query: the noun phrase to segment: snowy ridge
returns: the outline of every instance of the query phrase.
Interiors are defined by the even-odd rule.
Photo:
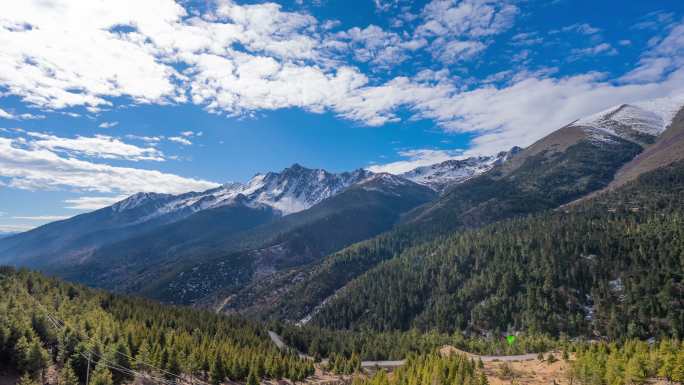
[[[370,177],[373,173],[363,170],[334,174],[321,169],[309,169],[296,164],[279,173],[273,172],[258,174],[245,184],[239,183],[229,183],[217,188],[201,192],[193,192],[175,196],[166,194],[138,193],[112,206],[111,209],[116,212],[145,208],[145,212],[135,223],[141,223],[167,215],[186,216],[199,211],[234,205],[243,205],[254,208],[269,207],[277,211],[282,215],[286,215],[305,210],[353,185]]]
[[[440,192],[449,186],[467,181],[472,178],[488,171],[496,165],[502,163],[521,150],[519,147],[514,147],[509,151],[502,152],[492,156],[484,156],[472,157],[460,160],[449,160],[439,163],[427,166],[423,166],[402,174],[399,176],[419,184],[427,186],[436,191]]]
[[[587,132],[591,134],[593,139],[608,142],[614,141],[613,136],[630,141],[637,142],[638,138],[634,135],[645,135],[653,137],[657,137],[668,128],[677,112],[684,106],[684,95],[654,99],[630,104],[618,105],[574,122],[570,125],[584,128]]]
[[[224,207],[241,205],[253,208],[269,208],[284,216],[308,209],[326,199],[336,195],[348,188],[355,185],[368,190],[376,190],[388,193],[396,193],[395,188],[412,183],[416,183],[440,191],[451,185],[462,182],[483,173],[517,153],[520,149],[516,147],[510,151],[491,156],[474,157],[461,160],[451,160],[429,166],[421,167],[400,175],[393,175],[385,173],[374,173],[361,169],[350,172],[332,173],[322,169],[309,169],[297,164],[278,172],[270,172],[256,175],[246,183],[227,183],[222,186],[202,192],[192,192],[179,195],[148,193],[138,193],[110,207],[112,211],[119,213],[126,212],[130,215],[137,216],[133,223],[140,224],[157,218],[180,219],[200,211]]]

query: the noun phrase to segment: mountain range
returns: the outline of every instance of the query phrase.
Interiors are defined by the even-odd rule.
[[[0,263],[27,266],[91,285],[121,292],[140,294],[171,303],[210,307],[221,312],[240,312],[257,318],[275,318],[338,328],[406,329],[415,327],[483,331],[507,324],[525,325],[521,310],[515,307],[491,325],[480,321],[490,307],[465,305],[500,300],[499,294],[472,294],[481,270],[461,261],[440,259],[426,253],[448,240],[455,250],[468,254],[461,245],[465,236],[475,246],[479,237],[507,247],[514,247],[486,231],[515,232],[515,223],[527,229],[537,215],[551,215],[548,224],[556,226],[556,213],[596,206],[596,200],[628,193],[636,199],[644,199],[642,177],[667,170],[674,179],[684,154],[684,96],[620,105],[563,126],[525,149],[516,148],[493,155],[446,161],[397,175],[359,170],[337,174],[296,164],[279,172],[259,173],[246,183],[231,183],[206,191],[178,195],[139,193],[106,208],[47,225],[0,240]],[[464,286],[451,282],[441,293],[423,285],[435,271],[454,265],[463,269],[453,273]],[[566,280],[562,284],[579,293],[605,299],[582,285],[603,285],[605,280],[593,279]],[[382,307],[381,280],[401,299],[392,312]],[[578,307],[558,309],[557,313],[580,317],[582,306],[594,306],[572,295]],[[459,319],[440,319],[443,311],[470,312]],[[586,333],[590,327],[578,321],[563,330]],[[547,331],[548,324],[527,314],[528,321]],[[679,185],[666,183],[670,200]],[[401,282],[414,292],[407,298]],[[455,295],[463,301],[457,306],[451,303]],[[538,230],[518,235],[521,240]],[[510,295],[522,295],[514,287]],[[442,248],[439,255],[452,255]],[[473,246],[471,253],[484,251]]]

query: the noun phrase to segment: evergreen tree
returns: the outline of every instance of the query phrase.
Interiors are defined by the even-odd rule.
[[[676,359],[672,373],[672,380],[679,383],[684,383],[684,346],[682,346],[677,354]]]
[[[60,371],[59,376],[59,385],[79,385],[79,382],[70,362],[66,362]]]
[[[210,383],[213,385],[217,385],[221,383],[225,378],[226,374],[222,359],[220,357],[216,357],[213,361],[211,365],[210,376]]]
[[[646,381],[648,377],[648,364],[645,358],[642,354],[638,353],[630,358],[627,362],[625,370],[625,381],[627,384],[640,385]]]
[[[255,372],[251,370],[247,379],[247,385],[259,385],[259,381],[257,376]]]
[[[39,385],[39,383],[34,380],[28,373],[25,373],[20,379],[17,385]]]
[[[91,375],[90,384],[88,385],[114,385],[112,377],[112,373],[110,371],[104,363],[104,362],[100,361]]]

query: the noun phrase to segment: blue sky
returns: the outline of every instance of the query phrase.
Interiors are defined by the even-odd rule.
[[[567,123],[613,105],[675,94],[684,89],[684,5],[681,1],[485,0],[327,0],[309,1],[153,0],[145,1],[29,0],[12,5],[0,18],[0,231],[23,230],[57,219],[92,210],[138,191],[173,193],[204,189],[229,181],[245,181],[258,172],[279,170],[296,162],[311,167],[340,171],[363,168],[394,173],[451,158],[493,153],[516,145],[525,146]]]

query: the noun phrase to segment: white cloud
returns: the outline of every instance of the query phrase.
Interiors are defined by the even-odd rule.
[[[4,119],[13,120],[26,120],[43,119],[46,117],[42,115],[36,115],[28,113],[21,114],[17,115],[6,111],[0,108],[0,118]]]
[[[66,138],[45,134],[33,132],[29,132],[29,146],[36,149],[46,149],[55,152],[64,152],[71,156],[80,155],[105,159],[122,159],[132,161],[165,161],[164,154],[156,148],[150,147],[144,148],[123,142],[119,139],[104,135],[96,135],[92,137],[77,136],[76,138]]]
[[[127,198],[127,195],[120,195],[116,196],[110,196],[88,197],[88,196],[65,200],[64,202],[67,204],[66,208],[78,210],[87,210],[85,211],[95,210],[106,207],[123,200]]]
[[[12,219],[22,220],[37,221],[55,221],[67,219],[71,216],[46,215],[42,215],[44,216],[13,216]]]
[[[571,50],[571,57],[575,59],[585,56],[594,56],[603,54],[608,55],[617,55],[618,51],[608,43],[601,43],[594,46],[586,48],[579,49],[579,48]]]
[[[408,159],[380,165],[374,165],[367,168],[370,171],[378,173],[383,172],[394,174],[401,174],[412,170],[418,167],[431,165],[453,159],[463,159],[463,150],[450,150],[416,149],[414,150],[400,151],[399,154],[402,157]]]
[[[136,140],[141,140],[148,143],[151,143],[151,145],[154,145],[159,142],[165,138],[164,136],[142,136],[130,134],[124,136],[129,139]]]
[[[11,93],[19,96],[28,103],[39,106],[60,109],[65,107],[82,105],[94,107],[112,104],[105,98],[127,96],[139,102],[153,102],[158,103],[179,98],[174,85],[175,69],[156,59],[154,47],[146,40],[146,36],[138,32],[123,34],[111,30],[118,26],[134,26],[138,29],[162,31],[185,14],[185,10],[173,1],[163,0],[151,0],[140,3],[132,0],[105,2],[57,0],[53,1],[27,0],[5,7],[0,18],[0,83]]]
[[[354,27],[346,31],[340,32],[335,35],[336,40],[334,43],[330,42],[327,44],[336,44],[331,47],[345,52],[351,52],[355,60],[361,62],[369,62],[377,66],[389,68],[401,63],[409,58],[410,53],[422,48],[427,44],[427,40],[423,38],[409,39],[405,39],[397,33],[386,31],[375,25],[370,25],[365,28]]]
[[[660,29],[664,27],[668,27],[671,23],[672,24],[675,18],[675,14],[670,12],[666,12],[661,10],[649,13],[641,18],[641,20],[632,27],[638,29]]]
[[[416,36],[435,39],[429,44],[434,57],[446,63],[451,63],[472,58],[485,49],[489,44],[485,38],[504,32],[511,27],[519,10],[517,6],[506,0],[465,0],[461,1],[449,0],[433,0],[424,7],[422,12],[423,22],[415,31]]]
[[[0,232],[5,233],[14,233],[26,231],[30,230],[36,226],[26,225],[12,225],[0,224]]]
[[[514,145],[526,146],[555,130],[577,119],[621,103],[627,103],[679,93],[684,85],[684,70],[680,70],[661,83],[652,83],[637,85],[617,85],[604,81],[600,74],[590,74],[566,77],[560,79],[531,77],[500,88],[488,86],[442,98],[422,101],[421,115],[439,121],[447,130],[476,133],[476,137],[468,154],[488,154],[507,149]]]
[[[621,80],[628,82],[649,82],[658,81],[673,71],[681,69],[684,65],[684,23],[672,27],[664,38],[653,40],[652,46],[640,59],[638,67],[626,74]]]
[[[78,192],[88,192],[130,194],[143,191],[178,194],[189,191],[199,191],[218,186],[218,184],[204,180],[187,178],[154,170],[123,167],[115,167],[110,165],[90,162],[69,157],[65,158],[45,148],[29,148],[19,139],[0,138],[0,178],[6,181],[8,186],[21,189],[36,190],[65,189]]]
[[[515,35],[511,38],[513,45],[535,45],[543,43],[544,39],[539,36],[537,32],[530,32],[526,33],[519,33]]]
[[[168,137],[168,140],[185,146],[192,145],[192,142],[184,137],[180,137],[176,136],[178,137]]]
[[[407,109],[413,119],[431,119],[444,129],[476,134],[474,151],[509,149],[514,144],[525,145],[577,118],[612,105],[671,93],[682,87],[684,26],[672,26],[667,36],[654,43],[637,67],[616,83],[594,73],[550,79],[554,68],[511,70],[498,76],[499,87],[488,84],[478,86],[438,70],[383,80],[371,79],[356,67],[347,64],[336,53],[349,54],[349,46],[359,49],[355,60],[390,65],[404,60],[408,51],[423,49],[441,62],[455,63],[477,57],[502,33],[509,30],[520,12],[516,1],[496,0],[432,0],[412,23],[419,26],[413,33],[399,34],[373,26],[349,30],[339,36],[309,14],[285,11],[275,3],[239,5],[229,0],[215,0],[216,7],[205,14],[189,13],[173,0],[97,2],[85,0],[26,0],[7,8],[0,17],[0,86],[30,104],[56,109],[72,106],[107,108],[116,97],[129,97],[137,103],[172,103],[187,100],[215,113],[249,116],[260,110],[298,108],[317,113],[329,111],[339,116],[373,126],[400,120],[398,110]],[[566,27],[566,31],[596,36],[601,30],[586,23]],[[612,48],[595,41],[590,53],[610,53]],[[189,136],[178,135],[166,139],[189,146]],[[28,183],[38,177],[14,178],[14,183]],[[535,36],[520,36],[512,42],[534,41]],[[514,58],[524,63],[529,55],[520,53]],[[137,138],[153,144],[162,138]],[[80,181],[76,184],[98,191],[88,183]]]
[[[380,12],[386,12],[395,7],[399,4],[399,0],[372,0],[375,5],[376,9]]]
[[[599,33],[601,29],[594,27],[587,23],[579,23],[568,26],[561,29],[564,32],[575,32],[581,34],[587,35],[591,35]]]
[[[111,128],[115,127],[120,123],[117,121],[113,121],[111,122],[102,122],[102,123],[98,125],[98,127],[108,129],[106,128]]]
[[[447,0],[432,0],[423,10],[424,23],[417,29],[417,33],[428,36],[445,36],[452,35],[458,37],[464,36],[475,37],[485,37],[501,33],[511,27],[519,9],[509,1],[501,0],[465,0],[461,1]]]

